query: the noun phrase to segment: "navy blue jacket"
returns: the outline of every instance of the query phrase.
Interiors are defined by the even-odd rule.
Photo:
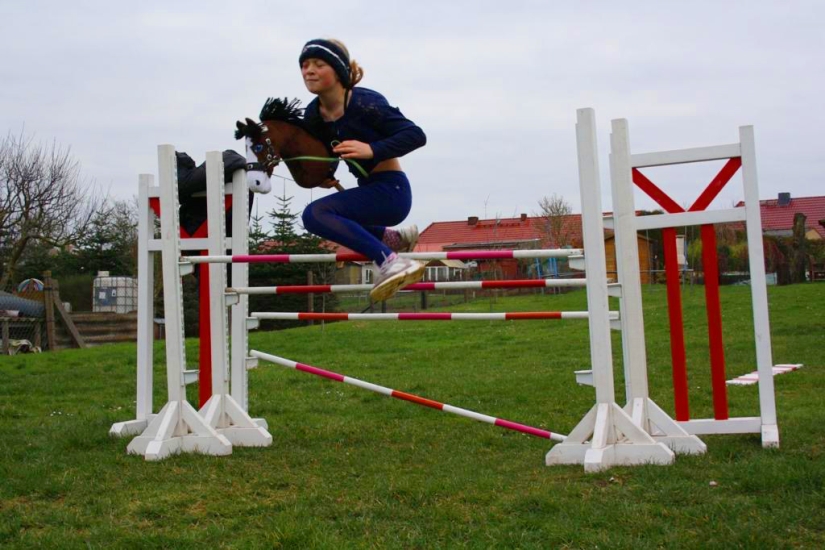
[[[420,128],[404,116],[398,108],[390,106],[386,99],[379,93],[363,87],[354,87],[350,92],[351,98],[343,116],[332,122],[325,122],[320,115],[318,98],[313,99],[305,109],[304,118],[309,129],[329,147],[332,141],[356,140],[367,143],[371,146],[374,156],[371,160],[355,159],[369,174],[380,161],[402,156],[426,144],[426,136]],[[355,167],[347,163],[352,174],[358,179],[362,177]]]

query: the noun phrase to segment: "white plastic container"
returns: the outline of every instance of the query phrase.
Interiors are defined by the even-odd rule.
[[[95,277],[93,284],[93,312],[129,313],[137,310],[138,296],[136,279],[131,277],[110,277],[107,272],[100,272],[106,275]]]

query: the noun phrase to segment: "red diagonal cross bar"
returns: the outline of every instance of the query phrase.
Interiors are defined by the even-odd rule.
[[[636,168],[632,168],[632,176],[633,182],[643,191],[669,213],[681,213],[685,210]]]
[[[692,212],[705,210],[721,191],[741,166],[741,157],[734,157],[729,159],[717,175],[709,184],[688,210]],[[682,207],[636,168],[632,168],[632,175],[633,182],[668,213],[680,213],[686,211]]]

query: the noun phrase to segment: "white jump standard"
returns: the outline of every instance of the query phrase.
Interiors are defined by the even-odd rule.
[[[684,435],[759,433],[764,447],[778,447],[779,440],[772,369],[772,356],[757,177],[754,132],[752,125],[739,127],[739,142],[715,146],[631,155],[628,124],[625,119],[612,121],[611,148],[611,173],[619,279],[623,297],[621,305],[626,372],[628,407],[638,424],[658,438],[665,440],[677,435],[675,425],[680,428],[677,445],[687,445],[694,452],[702,452],[705,445]],[[687,386],[685,372],[679,388],[674,377],[675,423],[667,416],[649,399],[641,296],[635,240],[631,236],[644,229],[662,228],[668,242],[668,233],[676,237],[674,228],[687,225],[702,225],[703,253],[706,272],[705,285],[714,408],[714,419],[690,419],[687,415]],[[746,221],[753,318],[753,333],[759,379],[759,416],[729,418],[727,409],[720,305],[715,274],[717,266],[714,224]],[[725,166],[686,212],[639,172],[640,168],[726,160]],[[744,206],[720,210],[704,210],[741,166]],[[682,339],[680,294],[677,272],[667,275],[672,344]],[[649,216],[637,216],[633,196],[634,183],[661,205],[669,213]],[[680,358],[675,345],[672,349],[674,374],[684,364],[684,348]],[[675,257],[675,238],[670,251],[665,250],[666,263]],[[669,302],[672,295],[676,304]]]
[[[260,426],[246,413],[245,404],[239,402],[230,394],[228,360],[228,333],[226,291],[226,269],[223,265],[211,264],[209,268],[210,294],[210,321],[212,364],[212,383],[213,395],[201,409],[201,413],[208,424],[229,439],[233,445],[250,446],[269,446],[272,442],[272,438],[265,428]],[[223,242],[225,233],[223,208],[224,202],[224,185],[212,185],[212,196],[217,195],[218,200],[208,200],[208,216],[209,254],[220,254],[224,249]],[[221,153],[211,152],[207,154],[207,181],[222,182],[224,170]],[[241,199],[246,211],[247,194],[239,193],[240,197],[233,197],[233,201]],[[241,178],[243,172],[236,172],[237,178]],[[241,218],[246,224],[246,216]]]
[[[252,446],[266,446],[271,444],[271,435],[247,414],[243,405],[229,395],[227,368],[227,307],[225,301],[225,275],[223,266],[211,266],[210,275],[212,301],[211,310],[212,397],[199,412],[186,401],[184,372],[185,360],[181,276],[179,268],[180,240],[175,155],[174,146],[162,144],[159,148],[159,163],[164,300],[168,402],[151,421],[143,433],[131,441],[127,448],[128,453],[144,455],[147,460],[158,460],[179,452],[197,452],[214,455],[226,455],[231,453],[233,445]],[[221,153],[207,153],[207,178],[210,198],[219,195],[219,200],[207,201],[209,230],[208,249],[213,252],[225,250],[223,200],[223,166]],[[244,174],[240,171],[235,174],[234,189],[242,189]],[[246,196],[245,192],[234,193],[236,199]],[[243,213],[240,217],[246,224],[246,208]],[[234,343],[240,348],[245,340]]]
[[[675,460],[675,453],[663,443],[656,441],[615,402],[614,379],[605,250],[603,240],[603,228],[596,134],[595,117],[593,109],[580,109],[577,113],[576,130],[583,233],[587,279],[587,297],[589,320],[590,353],[596,397],[596,404],[570,433],[565,441],[556,445],[546,454],[546,464],[583,464],[586,472],[596,472],[615,465],[670,464]]]
[[[166,356],[168,401],[140,436],[134,438],[127,448],[128,453],[144,455],[147,460],[158,460],[179,452],[201,452],[214,455],[226,455],[231,453],[232,445],[226,437],[216,432],[192,406],[186,399],[184,375],[185,361],[183,326],[182,288],[179,275],[175,269],[166,269],[169,262],[165,262],[163,272],[164,294],[164,313],[166,325]],[[161,233],[164,248],[163,258],[179,256],[179,239],[178,202],[174,148],[170,146],[159,146],[159,176],[161,183]]]

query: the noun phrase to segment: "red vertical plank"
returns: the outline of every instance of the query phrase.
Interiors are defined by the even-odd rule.
[[[705,293],[708,322],[708,330],[710,353],[712,390],[713,394],[714,416],[715,420],[724,420],[729,418],[728,409],[724,350],[723,343],[718,264],[715,229],[713,225],[702,225],[701,229],[703,265],[705,284]]]
[[[200,264],[196,267],[200,269],[199,286],[199,376],[199,409],[212,397],[212,381],[211,344],[210,308],[209,275],[209,264]],[[208,255],[208,251],[202,251],[201,255]]]
[[[690,417],[689,410],[688,387],[681,297],[680,276],[677,258],[676,232],[674,228],[664,228],[663,237],[670,331],[670,336],[674,393],[675,414],[678,421],[687,421]]]

